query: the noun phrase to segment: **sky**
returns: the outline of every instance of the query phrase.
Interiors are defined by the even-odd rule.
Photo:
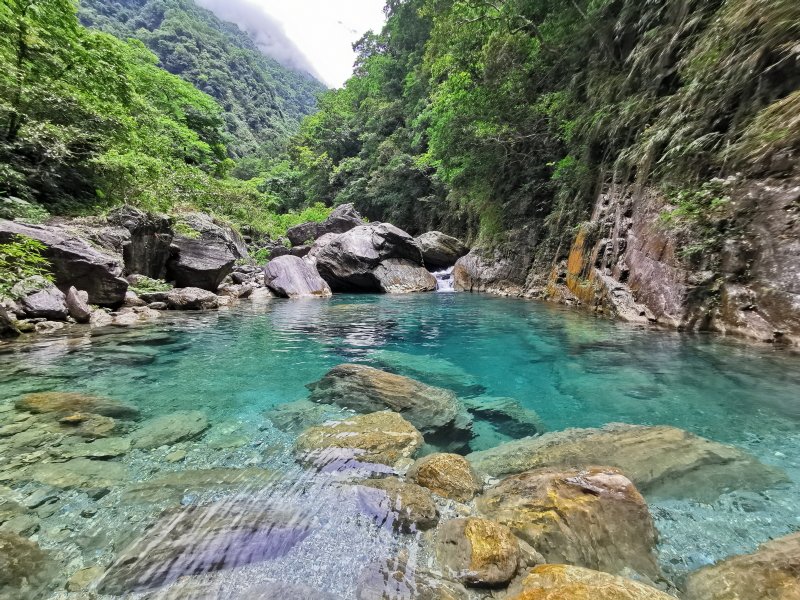
[[[384,21],[384,0],[195,0],[197,4],[213,11],[222,19],[233,22],[249,33],[264,52],[287,66],[309,72],[331,87],[340,87],[351,74],[355,58],[351,45],[369,30],[379,31]]]

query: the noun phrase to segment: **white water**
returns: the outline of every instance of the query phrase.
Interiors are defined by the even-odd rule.
[[[450,267],[449,269],[433,272],[432,273],[436,279],[437,283],[436,291],[442,293],[454,292],[454,279],[453,275],[454,267]]]

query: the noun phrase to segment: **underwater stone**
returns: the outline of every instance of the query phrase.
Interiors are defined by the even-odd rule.
[[[195,438],[204,432],[210,425],[206,414],[201,411],[179,411],[171,414],[159,416],[144,422],[141,427],[131,434],[134,448],[143,449],[151,449]]]
[[[800,598],[800,533],[796,533],[764,544],[755,553],[726,559],[715,565],[701,569],[690,574],[686,583],[686,600],[746,600],[760,598],[792,599]]]
[[[209,491],[221,491],[234,490],[240,493],[257,491],[274,484],[277,479],[275,472],[258,468],[214,468],[208,469],[167,472],[156,476],[146,481],[134,484],[122,491],[122,501],[129,504],[142,504],[162,502],[178,503],[186,494],[197,494]]]
[[[114,487],[129,480],[128,472],[124,465],[114,462],[78,458],[62,463],[39,463],[28,468],[19,475],[19,479],[30,480],[60,488],[67,489],[77,488],[84,489],[93,489]]]
[[[47,556],[36,543],[13,533],[0,532],[0,597],[20,599],[38,597],[42,589],[51,578],[50,562]]]
[[[675,600],[675,598],[650,586],[625,578],[576,566],[554,564],[537,566],[525,573],[511,586],[506,600]]]
[[[786,481],[786,475],[780,470],[763,464],[753,457],[735,447],[715,442],[674,427],[612,424],[599,429],[572,429],[506,443],[492,449],[470,454],[467,458],[478,472],[499,477],[545,467],[583,467],[588,463],[609,465],[621,469],[644,494],[659,498],[694,498],[701,501],[712,501],[725,491],[733,489],[761,490]]]
[[[412,465],[407,474],[408,479],[430,490],[439,496],[462,502],[468,502],[483,488],[482,483],[468,461],[462,456],[455,454],[436,453],[419,459]]]
[[[646,503],[631,481],[614,468],[592,467],[585,470],[542,469],[509,477],[483,494],[477,501],[478,510],[492,520],[505,525],[544,556],[548,562],[570,564],[618,574],[628,569],[650,578],[658,578],[660,574],[655,552],[657,534]]]
[[[363,511],[372,516],[379,525],[384,525],[406,533],[429,529],[435,526],[438,520],[438,512],[430,493],[423,487],[410,483],[404,482],[394,477],[362,481],[357,488],[359,492],[359,503]]]
[[[447,580],[430,572],[416,562],[409,560],[408,552],[403,550],[398,555],[385,560],[377,560],[366,566],[359,576],[356,594],[357,600],[466,600],[472,597],[461,584]]]
[[[542,434],[546,429],[539,415],[534,411],[526,408],[517,400],[513,398],[480,396],[463,400],[467,410],[473,415],[489,422],[494,429],[512,438],[520,438]]]
[[[77,393],[65,392],[43,392],[25,395],[15,403],[18,410],[27,411],[35,414],[54,413],[64,415],[81,412],[123,419],[136,419],[139,415],[139,408],[114,400]]]

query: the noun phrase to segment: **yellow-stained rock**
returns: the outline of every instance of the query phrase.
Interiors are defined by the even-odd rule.
[[[477,501],[478,510],[487,517],[507,526],[518,536],[542,554],[548,562],[563,563],[614,573],[629,569],[649,577],[660,576],[655,553],[657,534],[645,501],[632,482],[615,468],[593,467],[582,470],[539,469],[508,478],[486,492]]]
[[[337,461],[355,460],[360,462],[393,465],[402,459],[412,457],[423,444],[423,437],[417,429],[398,414],[390,411],[385,411],[363,415],[359,415],[309,428],[297,438],[296,450],[301,460],[320,466]]]
[[[469,586],[480,587],[491,587],[506,584],[514,577],[520,563],[520,550],[518,541],[508,527],[486,519],[471,517],[450,520],[443,524],[437,533],[436,542],[436,554],[439,564],[446,574]]]
[[[509,591],[508,600],[675,600],[674,597],[649,586],[624,578],[584,568],[564,565],[553,564],[537,566],[526,573]]]
[[[136,407],[115,400],[78,393],[66,392],[43,392],[25,395],[16,402],[16,408],[36,414],[53,413],[62,416],[67,416],[74,413],[91,413],[121,419],[133,419],[138,417],[140,412]]]
[[[466,502],[472,499],[482,488],[481,481],[467,460],[462,456],[455,454],[438,453],[421,458],[414,463],[407,474],[409,479],[430,490],[441,497],[452,499],[461,502]]]
[[[763,544],[754,554],[733,557],[690,574],[686,586],[686,600],[749,600],[758,599],[781,600],[800,600],[800,532]]]

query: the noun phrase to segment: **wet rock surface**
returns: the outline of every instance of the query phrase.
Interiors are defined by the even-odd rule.
[[[296,298],[301,297],[330,297],[332,293],[330,287],[319,275],[313,265],[295,256],[287,255],[271,260],[265,269],[266,285],[280,297]]]
[[[42,392],[25,395],[14,404],[18,410],[27,411],[34,414],[51,414],[61,417],[81,413],[92,414],[121,419],[135,419],[139,417],[140,413],[139,409],[134,406],[112,399],[71,392]]]
[[[573,429],[507,443],[490,450],[473,453],[468,458],[477,471],[495,476],[515,474],[541,467],[581,467],[588,461],[617,467],[636,484],[643,493],[657,497],[695,498],[701,500],[712,500],[725,490],[740,489],[760,490],[786,481],[786,476],[778,470],[763,464],[739,449],[705,439],[680,429],[663,426],[656,427],[614,424],[598,429]]]
[[[509,477],[485,492],[477,501],[478,510],[492,520],[505,525],[539,552],[551,563],[563,563],[618,574],[628,569],[654,579],[660,576],[655,553],[657,534],[645,500],[630,481],[616,469],[596,467],[583,470],[542,469]]]
[[[464,586],[459,583],[445,579],[441,574],[436,574],[409,560],[406,552],[396,557],[375,561],[364,568],[359,577],[356,595],[357,600],[467,600],[472,597]]]
[[[411,467],[407,473],[408,479],[428,489],[439,496],[461,502],[468,502],[483,488],[483,484],[468,461],[462,455],[438,453],[429,455],[417,460]]]
[[[359,501],[365,514],[371,515],[380,526],[384,526],[407,533],[411,533],[429,529],[435,526],[438,521],[438,511],[429,491],[422,487],[413,483],[404,482],[394,476],[381,479],[364,480],[358,487],[359,493]]]

